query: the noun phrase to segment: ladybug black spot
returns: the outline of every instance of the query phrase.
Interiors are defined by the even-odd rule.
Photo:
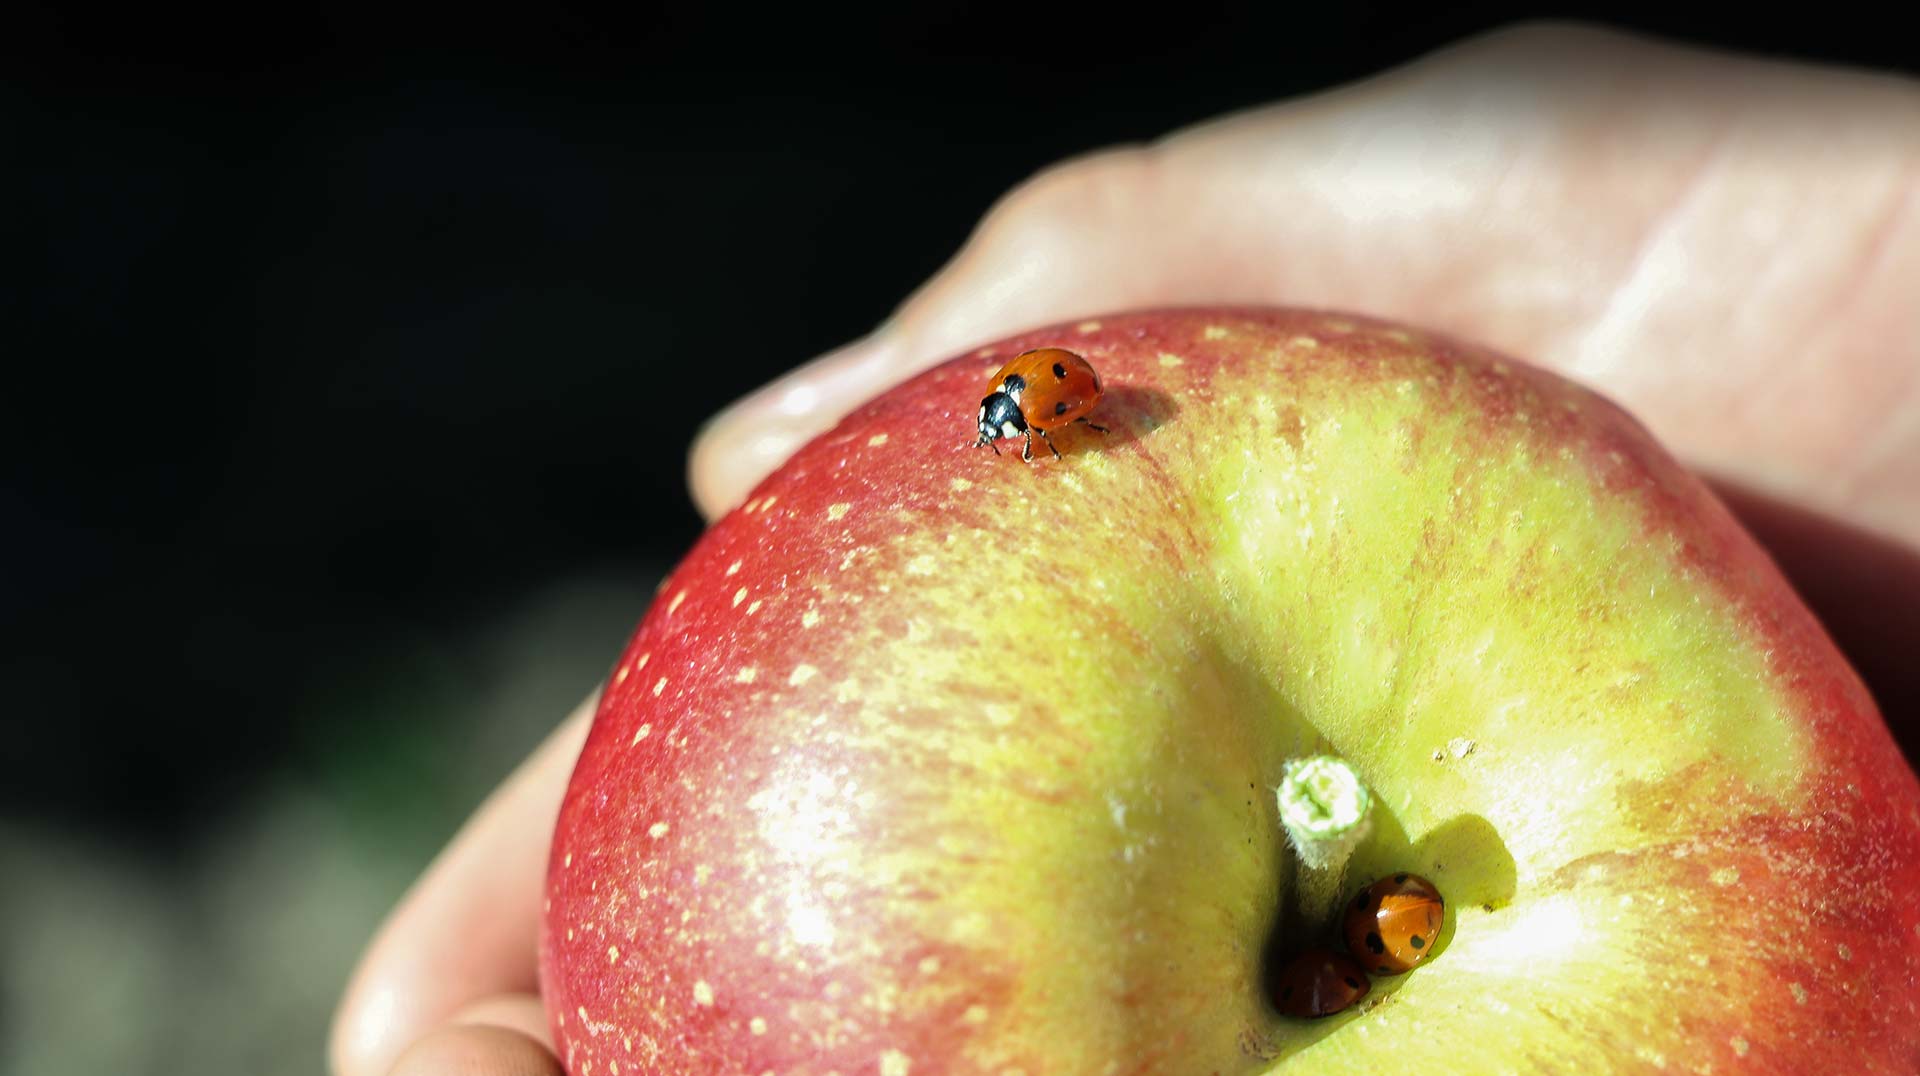
[[[1401,873],[1394,876],[1394,880],[1396,884],[1403,884],[1408,880],[1409,875],[1405,873]]]
[[[1283,1001],[1289,1000],[1293,993],[1293,986],[1286,986],[1281,990],[1280,999]]]
[[[1354,908],[1358,910],[1366,909],[1368,896],[1367,891],[1363,891],[1357,895],[1354,901]]]
[[[1052,365],[1052,371],[1057,380],[1064,380],[1067,372],[1063,364],[1057,363]]]
[[[1416,950],[1424,948],[1425,942],[1424,937],[1417,935],[1410,936],[1410,944]]]
[[[1376,932],[1369,932],[1364,939],[1365,944],[1369,951],[1377,955],[1384,952],[1384,943],[1380,934]]]
[[[1360,989],[1360,983],[1355,979],[1351,977],[1343,977],[1343,982],[1350,988],[1356,990]]]
[[[1054,410],[1054,415],[1062,415],[1067,411],[1068,405],[1064,401],[1056,403]]]

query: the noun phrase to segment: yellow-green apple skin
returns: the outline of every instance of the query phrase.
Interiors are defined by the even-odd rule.
[[[612,675],[559,817],[547,883],[541,978],[559,1051],[572,1076],[684,1073],[1075,1074],[1647,1072],[1920,1073],[1920,789],[1856,676],[1768,559],[1707,490],[1611,403],[1535,368],[1415,329],[1310,311],[1222,309],[1145,312],[1057,326],[984,347],[884,392],[804,449],[708,532],[668,580]],[[1448,925],[1431,957],[1342,1015],[1311,1023],[1280,1017],[1265,992],[1277,959],[1337,936],[1338,924],[1303,910],[1272,794],[1287,759],[1323,751],[1351,761],[1375,792],[1373,831],[1346,872],[1348,893],[1393,870],[1425,874],[1447,897]],[[989,376],[1018,351],[1062,345],[1088,357],[1108,388],[1091,420],[1054,436],[1064,458],[972,447]]]

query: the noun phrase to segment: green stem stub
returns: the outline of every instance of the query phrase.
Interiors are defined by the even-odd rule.
[[[1366,835],[1372,796],[1352,766],[1336,756],[1322,755],[1289,761],[1285,766],[1284,778],[1276,793],[1280,819],[1303,865],[1311,870],[1340,870],[1359,841]]]

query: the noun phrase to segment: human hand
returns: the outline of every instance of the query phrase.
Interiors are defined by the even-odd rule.
[[[1875,661],[1897,670],[1920,630],[1920,334],[1911,298],[1920,286],[1920,149],[1903,133],[1920,128],[1920,90],[1897,79],[1688,50],[1590,30],[1537,26],[1487,37],[1354,87],[1205,124],[1146,147],[1108,152],[1054,168],[1005,198],[956,258],[871,337],[799,369],[725,411],[694,445],[690,480],[706,515],[722,513],[793,450],[871,393],[971,344],[1034,324],[1131,307],[1233,302],[1329,306],[1421,324],[1543,363],[1620,401],[1682,458],[1716,476],[1867,674],[1890,718],[1916,712],[1913,679],[1875,679]],[[592,707],[589,699],[480,811],[394,912],[365,956],[336,1017],[331,1054],[337,1076],[558,1073],[536,990],[535,949],[551,825]]]

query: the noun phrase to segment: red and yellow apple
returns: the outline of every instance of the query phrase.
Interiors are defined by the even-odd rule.
[[[1614,405],[1540,370],[1416,330],[1316,312],[1232,309],[1131,314],[1028,333],[948,362],[856,409],[713,527],[668,581],[615,670],[563,805],[553,845],[541,968],[554,1034],[573,1076],[657,1073],[1137,1073],[1635,1071],[1912,1073],[1920,1070],[1920,790],[1860,682],[1767,558],[1714,497]],[[1305,908],[1272,793],[1288,760],[1322,752],[1344,757],[1373,790],[1373,827],[1346,870],[1352,889],[1394,870],[1421,873],[1445,894],[1448,924],[1433,955],[1344,1014],[1313,1023],[1281,1017],[1266,992],[1276,959],[1338,936],[1323,907]],[[1015,352],[1049,344],[1084,353],[1108,384],[1095,431],[1072,426],[1032,463],[970,447],[987,376]]]

